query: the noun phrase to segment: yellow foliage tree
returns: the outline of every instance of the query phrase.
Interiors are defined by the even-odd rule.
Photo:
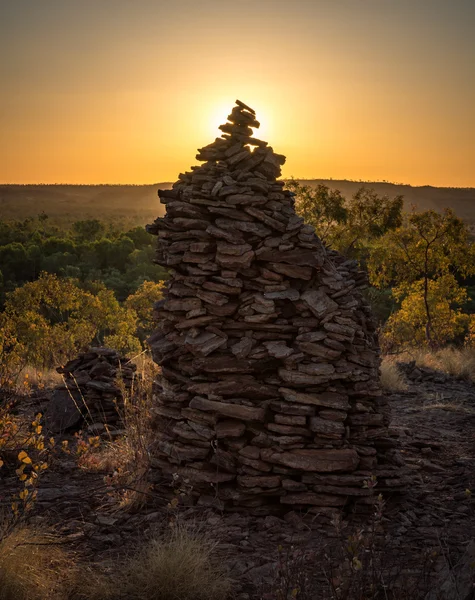
[[[389,318],[382,332],[381,341],[383,350],[388,351],[403,347],[422,347],[430,344],[426,334],[427,313],[426,302],[428,303],[431,316],[431,342],[440,347],[452,341],[463,333],[469,322],[470,317],[462,312],[460,307],[467,299],[467,291],[459,286],[453,275],[447,274],[435,280],[428,280],[427,298],[425,298],[425,281],[421,279],[415,282],[403,284],[393,289],[393,294],[397,300],[402,300],[400,309]]]
[[[151,334],[155,325],[155,320],[153,316],[153,306],[156,302],[160,301],[163,297],[164,282],[158,282],[144,281],[142,285],[138,288],[136,292],[128,297],[125,302],[126,307],[135,311],[138,318],[138,331],[140,339],[143,340]]]
[[[42,273],[36,281],[28,283],[8,294],[2,319],[2,324],[10,334],[10,350],[17,354],[22,361],[42,369],[62,364],[92,344],[108,344],[122,352],[135,352],[140,350],[140,343],[135,336],[137,316],[134,311],[120,305],[111,291],[102,287],[95,295],[79,288],[74,280],[61,279],[54,275]]]
[[[465,292],[461,289],[454,276],[467,277],[475,272],[475,245],[471,242],[467,225],[448,208],[441,214],[431,210],[419,213],[415,212],[405,217],[401,227],[389,231],[374,243],[368,262],[371,283],[379,288],[393,287],[393,295],[400,300],[404,297],[401,309],[402,315],[393,315],[387,325],[388,332],[397,325],[404,328],[411,323],[409,330],[418,323],[416,340],[420,340],[422,330],[425,337],[424,345],[434,348],[455,337],[457,326],[450,320],[454,316],[452,306],[460,303],[460,299]],[[442,322],[442,316],[450,318],[445,330]],[[415,311],[414,315],[409,314],[410,309]],[[402,336],[401,330],[395,339]],[[425,316],[422,316],[421,305]],[[445,289],[447,296],[443,296]]]
[[[475,314],[471,314],[469,317],[468,331],[465,339],[465,343],[466,345],[471,347],[475,347]]]
[[[22,357],[24,353],[24,347],[22,343],[18,341],[13,324],[11,322],[4,313],[0,313],[0,388],[6,388],[13,384],[15,378],[25,365],[25,361]]]
[[[364,259],[371,241],[380,237],[388,231],[400,227],[402,220],[403,196],[398,196],[391,198],[384,196],[378,196],[374,190],[362,187],[350,198],[346,198],[337,190],[332,190],[327,186],[320,184],[314,187],[303,185],[294,180],[289,180],[286,187],[294,194],[296,211],[309,224],[313,226],[317,234],[326,245],[349,257]]]

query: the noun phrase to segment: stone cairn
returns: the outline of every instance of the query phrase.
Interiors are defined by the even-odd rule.
[[[64,379],[63,383],[56,387],[45,414],[46,424],[51,431],[58,432],[68,429],[82,427],[87,422],[87,432],[97,434],[106,433],[111,434],[121,429],[124,404],[123,391],[132,389],[136,366],[113,349],[102,347],[94,347],[83,353],[63,366],[57,368],[57,372],[63,375]]]
[[[149,340],[154,359],[161,367],[161,375],[155,385],[155,412],[158,435],[153,462],[162,475],[189,480],[197,503],[264,513],[275,507],[304,508],[328,518],[355,500],[370,505],[372,475],[377,475],[379,488],[398,489],[402,485],[397,466],[389,465],[387,449],[395,446],[388,433],[389,413],[379,385],[379,355],[374,321],[361,293],[368,281],[355,262],[325,248],[313,230],[295,213],[293,196],[278,178],[286,157],[275,153],[267,143],[252,137],[252,128],[259,127],[254,110],[237,100],[219,139],[198,151],[197,159],[205,163],[181,175],[171,190],[159,190],[160,202],[166,205],[166,215],[146,228],[158,237],[156,262],[168,268],[171,274],[164,299],[154,307],[159,326]]]

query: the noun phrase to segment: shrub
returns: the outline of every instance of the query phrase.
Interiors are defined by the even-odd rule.
[[[54,600],[66,597],[66,589],[73,579],[75,574],[75,563],[72,555],[59,544],[55,535],[43,529],[19,526],[8,532],[4,524],[0,533],[0,600]]]
[[[105,344],[122,352],[140,353],[141,345],[136,337],[137,317],[135,311],[121,306],[114,296],[113,292],[104,288],[102,284],[97,284],[94,293],[82,290],[75,280],[63,279],[43,272],[36,281],[27,283],[7,294],[4,312],[0,314],[0,330],[8,332],[0,336],[0,358],[11,353],[15,360],[11,359],[10,371],[17,371],[27,364],[42,370],[54,367],[72,358],[80,351],[84,350],[91,344]],[[0,370],[0,377],[5,378],[8,373],[3,376]]]
[[[213,555],[217,545],[201,532],[194,532],[180,525],[176,525],[164,540],[152,539],[135,558],[131,559],[124,569],[120,588],[125,598],[133,600],[225,600],[231,589],[231,581]]]
[[[47,441],[42,433],[41,413],[37,414],[31,423],[11,413],[11,405],[0,406],[0,472],[5,469],[11,471],[14,464],[17,478],[17,491],[13,493],[11,507],[13,522],[17,522],[34,507],[36,496],[36,488],[42,475],[48,467],[49,454],[54,447],[54,438]],[[6,535],[5,525],[0,531],[0,540]]]
[[[403,376],[399,370],[396,363],[392,360],[388,358],[384,358],[381,367],[381,373],[380,380],[383,390],[390,392],[401,392],[406,391],[408,387]]]
[[[387,351],[402,348],[441,347],[462,335],[466,329],[469,321],[469,316],[461,311],[460,306],[464,304],[467,298],[466,290],[460,287],[455,278],[450,274],[428,282],[428,291],[427,304],[430,308],[431,319],[430,324],[430,334],[428,338],[427,311],[424,293],[424,283],[422,279],[410,284],[404,284],[393,288],[392,293],[395,299],[401,301],[401,307],[390,316],[383,328],[381,338],[382,347]],[[432,344],[428,343],[432,338]]]
[[[163,298],[164,282],[157,283],[149,281],[144,281],[133,295],[132,293],[126,300],[125,303],[126,308],[133,310],[137,314],[138,320],[137,329],[139,338],[143,341],[152,333],[156,325],[156,321],[153,308],[155,303]]]
[[[418,366],[434,369],[455,377],[475,381],[475,348],[471,347],[457,348],[448,347],[434,352],[424,351],[419,351],[409,355],[414,360]]]
[[[153,381],[158,371],[158,367],[151,359],[147,352],[142,352],[134,361],[138,368],[130,388],[126,387],[119,375],[117,382],[124,399],[124,407],[119,410],[123,424],[124,434],[118,438],[95,443],[96,438],[80,437],[77,448],[81,450],[78,454],[80,467],[85,470],[109,473],[105,478],[106,483],[114,487],[117,492],[116,497],[121,510],[133,511],[139,509],[149,498],[151,485],[148,479],[148,473],[150,466],[150,447],[156,437],[152,425],[152,408],[153,404],[152,391]]]

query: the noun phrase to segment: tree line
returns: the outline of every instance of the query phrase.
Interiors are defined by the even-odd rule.
[[[119,301],[124,301],[126,297],[135,292],[144,280],[157,281],[165,279],[167,275],[163,268],[153,263],[152,237],[140,226],[124,230],[113,222],[103,222],[96,219],[75,221],[69,227],[61,228],[49,222],[47,215],[43,214],[35,218],[30,218],[8,222],[0,220],[0,308],[4,304],[7,293],[28,282],[35,281],[42,272],[54,274],[61,278],[77,279],[85,290],[93,283],[99,281],[112,290]]]
[[[43,370],[61,364],[91,344],[107,344],[129,354],[140,352],[147,336],[153,329],[152,306],[162,296],[162,286],[168,275],[163,268],[153,263],[153,238],[141,227],[122,228],[115,223],[92,219],[76,221],[62,228],[50,222],[46,214],[33,218],[0,223],[0,380],[27,363]],[[402,195],[392,198],[380,196],[370,189],[361,188],[350,199],[324,185],[306,186],[292,180],[286,184],[294,194],[296,211],[309,223],[327,246],[337,250],[349,259],[355,259],[368,271],[370,283],[367,295],[379,322],[381,344],[384,352],[396,352],[412,347],[438,348],[448,344],[470,344],[475,342],[475,304],[473,300],[475,265],[475,247],[466,224],[449,209],[440,214],[434,211],[404,213]]]
[[[168,275],[163,268],[153,263],[152,238],[141,226],[122,231],[112,222],[107,223],[94,219],[73,222],[67,229],[50,223],[45,214],[37,217],[8,222],[0,221],[0,385],[10,380],[27,364],[42,370],[60,365],[91,344],[107,344],[127,354],[139,353],[152,329],[152,306],[162,295],[162,284]]]
[[[392,198],[377,195],[372,189],[362,188],[350,198],[343,197],[340,192],[321,185],[311,188],[292,180],[287,185],[295,194],[296,210],[316,231],[325,244],[349,258],[356,259],[368,272],[371,286],[368,291],[368,298],[379,321],[381,346],[385,352],[395,352],[413,347],[439,348],[450,343],[473,343],[475,336],[475,306],[473,302],[475,263],[475,247],[466,223],[447,207],[441,214],[432,210],[404,212],[402,195]]]

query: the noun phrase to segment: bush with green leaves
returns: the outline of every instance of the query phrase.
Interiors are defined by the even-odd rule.
[[[125,353],[135,353],[141,350],[140,343],[136,335],[138,317],[134,310],[120,304],[111,290],[106,289],[102,284],[96,284],[95,293],[81,289],[76,280],[64,279],[43,272],[36,281],[28,283],[7,294],[5,309],[0,315],[0,329],[9,335],[3,341],[3,351],[15,354],[18,361],[42,369],[50,368],[62,364],[90,345],[107,345]]]
[[[433,348],[442,346],[462,335],[468,324],[468,317],[460,310],[467,300],[467,293],[462,283],[463,279],[475,273],[475,247],[471,241],[468,228],[449,208],[441,214],[434,211],[416,212],[405,216],[401,226],[388,232],[373,244],[368,263],[371,284],[381,289],[392,288],[393,297],[400,303],[400,307],[389,319],[383,333],[383,340],[391,345],[427,346]]]

